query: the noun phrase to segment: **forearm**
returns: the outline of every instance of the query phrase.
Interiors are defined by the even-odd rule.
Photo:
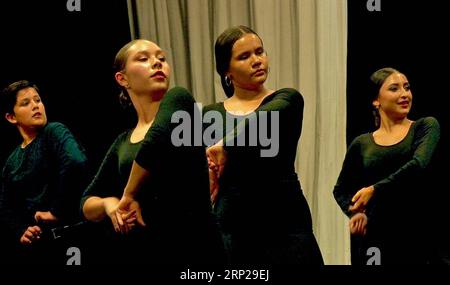
[[[93,222],[97,222],[101,221],[108,215],[107,212],[107,207],[105,206],[107,202],[113,202],[118,203],[119,199],[115,197],[107,197],[105,198],[95,197],[96,196],[88,198],[83,206],[83,213],[86,219]]]
[[[149,171],[146,169],[142,167],[135,161],[134,160],[132,167],[129,178],[124,190],[123,195],[123,196],[128,197],[134,198],[142,185],[145,181],[149,175]]]

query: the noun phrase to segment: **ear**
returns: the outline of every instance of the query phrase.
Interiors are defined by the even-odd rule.
[[[7,119],[10,123],[15,125],[16,123],[17,125],[17,119],[16,119],[14,114],[8,113],[6,113],[5,115],[6,121]]]
[[[115,77],[115,79],[119,85],[125,88],[126,88],[127,85],[128,87],[128,82],[125,74],[124,73],[119,71],[120,72],[116,72]]]

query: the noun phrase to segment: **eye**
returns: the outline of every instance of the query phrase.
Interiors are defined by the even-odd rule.
[[[404,87],[405,91],[410,91],[411,89],[410,85],[408,84],[407,83]]]
[[[27,106],[29,104],[29,100],[23,100],[25,101],[21,101],[19,104],[19,106]]]
[[[248,58],[249,57],[249,53],[245,53],[241,54],[238,58],[240,60],[244,60]]]
[[[394,92],[398,90],[398,87],[396,86],[391,86],[391,88],[390,86],[388,90]]]
[[[164,62],[166,61],[166,57],[164,56],[159,56],[158,59],[159,61]]]
[[[144,62],[147,61],[148,58],[146,57],[140,57],[139,56],[138,61]]]
[[[260,48],[256,50],[256,54],[259,55],[265,54],[265,50],[262,48]]]

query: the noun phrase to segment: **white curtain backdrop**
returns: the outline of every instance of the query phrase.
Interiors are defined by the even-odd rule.
[[[138,28],[138,37],[152,40],[168,52],[168,60],[172,67],[172,76],[171,85],[178,85],[188,88],[197,100],[205,105],[225,99],[218,75],[215,71],[214,54],[214,43],[218,35],[228,27],[241,24],[251,26],[262,38],[270,59],[270,72],[266,87],[274,89],[293,87],[300,91],[305,100],[303,131],[298,148],[296,166],[304,193],[312,211],[314,231],[326,264],[349,264],[350,260],[348,221],[335,202],[332,191],[341,167],[346,148],[345,140],[346,120],[346,67],[347,45],[347,0],[129,0],[129,7],[136,6],[135,18],[130,21],[132,28]]]

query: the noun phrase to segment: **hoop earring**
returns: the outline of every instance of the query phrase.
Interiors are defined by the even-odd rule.
[[[224,77],[225,85],[228,87],[230,87],[232,83],[230,78],[227,76]]]

